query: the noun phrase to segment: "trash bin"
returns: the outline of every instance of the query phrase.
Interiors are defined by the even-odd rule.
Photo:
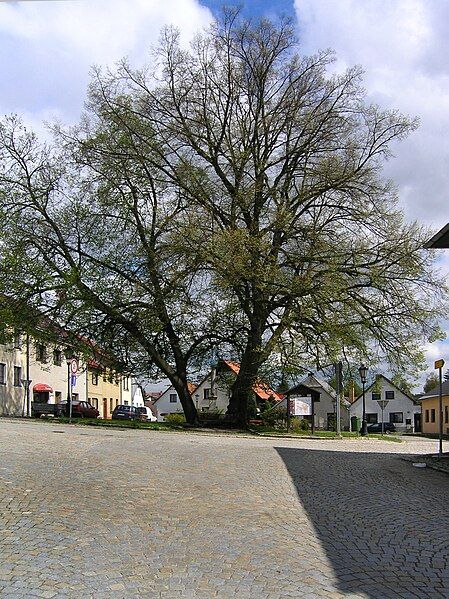
[[[361,426],[361,420],[360,418],[356,416],[352,416],[350,420],[351,422],[351,431],[359,433]]]

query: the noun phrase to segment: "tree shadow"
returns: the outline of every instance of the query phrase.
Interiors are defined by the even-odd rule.
[[[357,593],[375,599],[394,597],[449,597],[449,513],[447,501],[449,497],[449,476],[438,472],[413,468],[410,462],[404,462],[397,454],[324,451],[277,447],[277,451],[284,462],[293,481],[299,498],[333,567],[340,592]]]

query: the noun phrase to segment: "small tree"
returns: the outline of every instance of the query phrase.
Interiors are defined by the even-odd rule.
[[[428,392],[432,389],[436,387],[439,383],[439,378],[437,374],[432,372],[426,377],[426,381],[425,381],[423,389],[425,394],[426,393]]]

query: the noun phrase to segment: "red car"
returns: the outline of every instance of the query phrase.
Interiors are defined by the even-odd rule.
[[[72,417],[77,418],[97,418],[99,415],[99,411],[95,408],[88,402],[84,401],[72,400]],[[67,415],[67,401],[64,401],[59,404],[60,408],[60,415],[64,416]]]

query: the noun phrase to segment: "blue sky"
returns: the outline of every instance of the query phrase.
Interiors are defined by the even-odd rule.
[[[312,54],[323,48],[333,48],[336,53],[335,70],[341,70],[360,63],[365,69],[365,85],[369,100],[420,118],[420,129],[409,138],[394,148],[395,156],[387,165],[385,171],[398,185],[400,203],[406,216],[438,229],[449,221],[449,37],[446,32],[449,21],[449,2],[434,0],[255,0],[245,3],[245,14],[254,17],[285,13],[291,14],[297,24],[302,52]],[[92,64],[113,66],[116,61],[126,55],[135,66],[148,62],[150,48],[157,40],[160,28],[168,23],[179,27],[185,44],[198,29],[209,24],[222,3],[209,0],[82,0],[45,1],[0,2],[0,114],[15,112],[22,114],[28,124],[39,132],[45,131],[43,122],[57,118],[67,123],[76,122],[82,109]],[[448,344],[429,345],[429,363],[448,351]],[[449,274],[449,251],[440,258],[441,269]]]
[[[270,16],[273,14],[282,14],[294,16],[295,14],[295,8],[293,0],[274,0],[271,2],[268,0],[254,0],[244,3],[237,0],[228,0],[225,4],[228,6],[235,6],[242,7],[245,14],[252,17],[265,16]],[[201,4],[208,7],[213,13],[219,12],[223,3],[210,0],[201,0]]]

